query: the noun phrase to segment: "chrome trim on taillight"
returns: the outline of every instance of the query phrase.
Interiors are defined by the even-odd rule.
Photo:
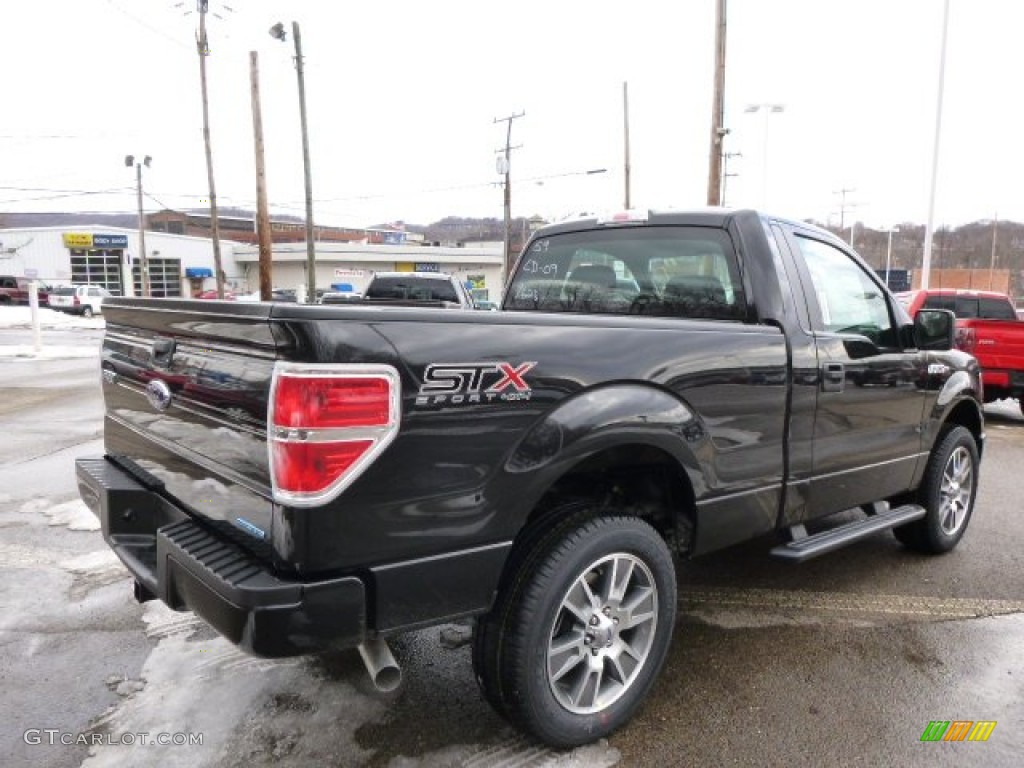
[[[273,372],[267,410],[267,445],[273,500],[278,503],[294,507],[312,507],[319,506],[335,499],[366,470],[397,436],[401,417],[401,382],[399,373],[393,366],[381,364],[353,364],[337,363],[317,364],[276,361]],[[279,380],[286,376],[292,378],[386,379],[389,384],[389,417],[386,425],[372,427],[316,428],[281,426],[274,424],[275,404]],[[275,468],[274,445],[280,443],[309,442],[334,442],[339,443],[372,440],[372,445],[341,476],[321,492],[296,492],[279,489]]]

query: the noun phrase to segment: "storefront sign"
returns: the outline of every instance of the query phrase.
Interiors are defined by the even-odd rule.
[[[100,248],[126,248],[128,244],[127,235],[94,234],[93,237],[93,247]]]
[[[335,278],[364,277],[364,270],[359,269],[337,268],[334,271]]]
[[[440,273],[440,264],[435,262],[416,262],[414,271],[419,272],[429,272]]]
[[[63,235],[63,243],[66,248],[89,248],[93,247],[93,237],[92,233],[87,233],[65,232]]]
[[[126,248],[128,244],[127,235],[97,234],[77,232],[66,232],[62,234],[64,246],[68,248],[82,249],[97,248],[107,248],[111,249]]]

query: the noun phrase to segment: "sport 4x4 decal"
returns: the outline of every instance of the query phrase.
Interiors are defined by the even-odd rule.
[[[481,403],[499,400],[507,401],[528,400],[532,397],[532,389],[525,379],[525,375],[538,364],[534,360],[517,365],[504,361],[478,363],[440,363],[428,365],[424,371],[423,382],[416,398],[416,406]]]

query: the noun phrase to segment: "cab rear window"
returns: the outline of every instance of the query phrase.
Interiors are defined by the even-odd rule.
[[[964,296],[948,296],[939,295],[928,297],[923,304],[923,308],[934,309],[944,309],[953,311],[957,318],[969,319],[973,318],[999,320],[1017,320],[1016,312],[1009,301],[992,297]]]
[[[596,314],[628,314],[725,320],[743,320],[746,307],[734,249],[726,231],[711,228],[667,226],[635,226],[554,235],[534,240],[522,256],[503,309],[509,310]]]

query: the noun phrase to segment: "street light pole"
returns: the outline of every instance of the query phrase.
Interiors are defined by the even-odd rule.
[[[298,22],[292,21],[292,30],[295,49],[295,63],[297,75],[302,143],[304,176],[306,223],[306,300],[308,304],[316,301],[316,290],[315,231],[314,227],[312,187],[304,75],[304,62],[302,53],[300,28]],[[277,23],[270,30],[271,36],[283,42],[287,39],[282,23]]]
[[[937,183],[943,103],[945,68],[949,11],[949,0],[945,0],[942,28],[934,136],[929,205],[926,227],[920,289],[927,289],[929,284],[931,265],[934,213]]]
[[[762,208],[767,207],[768,187],[768,148],[769,126],[769,118],[771,114],[784,112],[786,106],[776,103],[761,103],[747,106],[744,111],[749,114],[756,113],[763,110],[765,117],[764,126],[762,162]]]
[[[886,264],[885,277],[886,286],[891,288],[889,281],[891,261],[893,233],[899,231],[898,228],[890,227],[888,230],[888,240]]]

